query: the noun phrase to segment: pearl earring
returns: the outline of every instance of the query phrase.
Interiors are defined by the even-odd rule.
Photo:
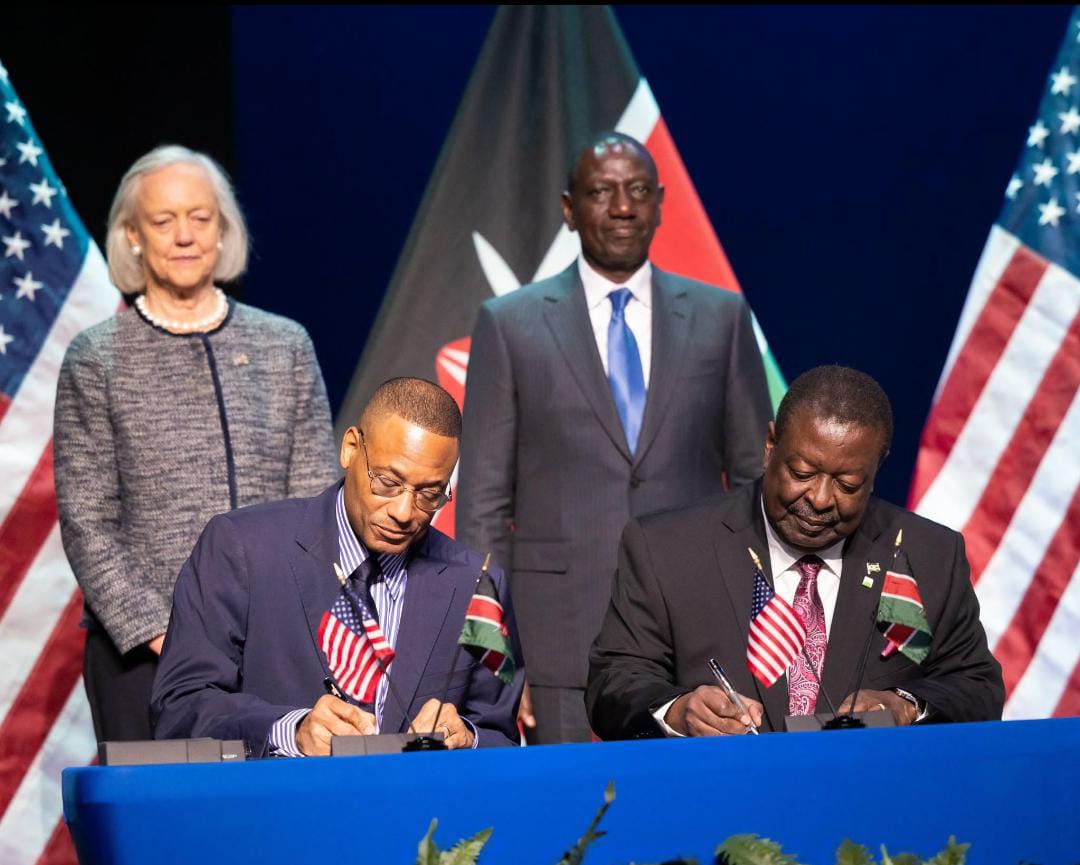
[[[217,250],[222,251],[224,247],[223,245],[223,241],[219,240],[216,245]]]
[[[131,252],[133,256],[138,257],[140,256],[142,251],[140,246],[137,244],[131,245]]]

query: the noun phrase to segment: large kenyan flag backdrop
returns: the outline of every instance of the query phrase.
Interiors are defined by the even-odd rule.
[[[463,403],[471,330],[478,305],[486,299],[562,271],[580,250],[578,237],[564,227],[557,201],[569,167],[582,142],[600,130],[615,129],[643,141],[653,155],[666,191],[662,222],[650,255],[658,266],[739,292],[740,288],[645,79],[641,76],[611,11],[606,7],[500,7],[485,43],[339,415],[339,431],[351,423],[380,382],[397,375],[433,376]],[[775,403],[785,386],[759,327],[757,331]],[[453,503],[439,513],[436,526],[453,533]]]

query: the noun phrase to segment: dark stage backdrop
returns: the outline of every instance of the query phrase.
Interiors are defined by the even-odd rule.
[[[840,362],[864,368],[880,380],[893,400],[898,422],[893,452],[879,476],[878,493],[904,502],[921,429],[976,262],[1021,148],[1070,13],[1069,7],[685,7],[615,6],[616,16],[651,87],[724,247],[787,377],[819,363]],[[315,339],[334,409],[339,406],[490,22],[493,7],[111,7],[72,11],[39,7],[6,9],[0,29],[0,53],[77,208],[100,243],[110,196],[125,166],[155,143],[174,140],[213,152],[233,172],[254,234],[255,256],[239,293],[250,303],[300,319]],[[476,184],[485,184],[484,165],[477,165]]]

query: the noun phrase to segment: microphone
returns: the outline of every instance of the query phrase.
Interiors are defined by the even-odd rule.
[[[811,674],[818,686],[818,691],[819,695],[824,697],[834,717],[838,715],[835,705],[832,702],[824,688],[822,683],[814,666],[806,651],[804,644],[801,650],[804,659]]]
[[[437,742],[437,740],[430,739],[438,728],[438,723],[442,708],[446,703],[446,699],[449,689],[450,682],[455,671],[461,650],[460,642],[456,647],[452,660],[451,666],[445,681],[442,694],[439,700],[439,705],[433,722],[431,731],[427,734],[422,734],[423,737],[429,739],[433,742]],[[417,750],[438,750],[445,749],[446,745],[439,743],[431,747],[421,748],[417,748]]]
[[[460,638],[456,646],[449,672],[447,673],[435,718],[432,725],[432,729],[428,735],[432,735],[438,728],[438,721],[443,707],[446,703],[446,699],[454,671],[455,672],[462,648]],[[474,589],[475,594],[476,588],[488,573],[492,555],[490,551],[485,555]],[[437,750],[437,746],[430,749]],[[466,614],[467,619],[468,613],[467,607]]]
[[[871,610],[871,618],[870,629],[860,661],[856,668],[855,687],[851,692],[852,696],[851,710],[844,714],[839,714],[833,709],[834,717],[822,725],[822,729],[830,730],[864,728],[867,724],[854,713],[854,706],[863,680],[876,625],[877,612],[876,608]]]

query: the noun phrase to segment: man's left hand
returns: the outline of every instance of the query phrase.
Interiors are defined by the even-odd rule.
[[[471,729],[460,717],[454,705],[448,702],[441,704],[442,708],[440,713],[440,701],[432,697],[423,706],[412,722],[413,731],[419,733],[442,732],[444,736],[444,743],[449,750],[472,748],[474,737]],[[431,730],[436,720],[438,714],[438,728]]]
[[[885,709],[891,712],[897,726],[904,726],[911,725],[917,717],[916,707],[910,702],[892,691],[861,690],[855,695],[849,695],[838,708],[838,713],[871,711]]]

